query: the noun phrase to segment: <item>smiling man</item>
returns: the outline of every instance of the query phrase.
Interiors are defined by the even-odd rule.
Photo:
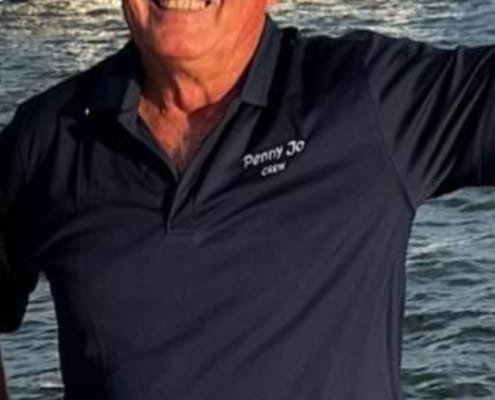
[[[400,364],[407,241],[416,209],[426,200],[466,186],[495,184],[494,51],[492,47],[444,50],[404,39],[393,39],[371,32],[357,32],[338,38],[302,38],[294,28],[280,28],[267,15],[268,0],[125,0],[122,5],[132,38],[123,49],[94,67],[21,104],[0,139],[0,331],[9,332],[19,328],[30,293],[42,271],[50,283],[58,320],[61,367],[67,400],[401,400]]]

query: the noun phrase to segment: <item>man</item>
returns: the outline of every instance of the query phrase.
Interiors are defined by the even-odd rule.
[[[3,222],[7,254],[0,283],[0,328],[7,332],[17,328],[40,270],[47,275],[55,301],[66,399],[167,400],[400,400],[400,350],[404,295],[404,265],[408,235],[417,207],[425,200],[462,187],[495,184],[494,48],[441,50],[419,43],[360,32],[340,38],[301,38],[294,29],[280,30],[265,14],[268,0],[125,0],[123,6],[133,39],[124,49],[101,64],[22,104],[0,139],[0,181],[5,207]]]

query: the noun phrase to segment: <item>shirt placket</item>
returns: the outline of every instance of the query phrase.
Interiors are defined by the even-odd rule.
[[[212,157],[214,150],[219,139],[226,130],[227,126],[239,109],[241,104],[240,98],[234,98],[229,105],[223,117],[218,125],[208,136],[202,145],[189,166],[181,175],[169,156],[160,146],[148,130],[144,124],[140,124],[136,113],[121,114],[118,119],[123,128],[136,139],[139,143],[147,148],[160,162],[164,169],[173,179],[172,188],[168,187],[163,193],[162,206],[164,228],[167,233],[180,235],[191,233],[196,229],[194,218],[194,194],[200,176],[204,174],[208,158]]]

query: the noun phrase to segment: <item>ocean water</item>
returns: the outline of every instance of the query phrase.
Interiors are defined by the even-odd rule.
[[[408,277],[407,306],[403,360],[403,381],[405,398],[409,400],[438,399],[495,400],[495,192],[493,188],[466,188],[426,203],[420,208],[412,230],[407,260]],[[0,0],[0,130],[11,117],[17,103],[58,81],[86,68],[120,47],[126,39],[127,33],[122,19],[119,0]],[[306,34],[322,33],[336,35],[354,29],[369,28],[395,36],[406,36],[443,46],[495,44],[495,1],[483,0],[284,0],[270,12],[282,24],[298,25]],[[22,328],[16,334],[1,337],[1,341],[12,400],[46,399],[63,399],[58,363],[55,319],[47,284],[43,279],[34,293]]]

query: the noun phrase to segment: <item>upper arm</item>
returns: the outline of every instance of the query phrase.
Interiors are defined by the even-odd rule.
[[[19,224],[20,205],[26,185],[24,166],[19,146],[19,142],[22,134],[22,126],[23,112],[19,111],[14,119],[0,135],[0,332],[11,332],[19,327],[25,312],[29,295],[36,285],[38,274],[28,266],[27,260],[23,256],[21,241],[21,235],[18,228]]]
[[[467,186],[495,185],[495,120],[494,116],[495,96],[495,47],[458,47],[454,49],[439,49],[427,44],[404,39],[393,39],[371,33],[362,43],[362,56],[365,75],[385,143],[413,204],[417,205],[424,200]]]

